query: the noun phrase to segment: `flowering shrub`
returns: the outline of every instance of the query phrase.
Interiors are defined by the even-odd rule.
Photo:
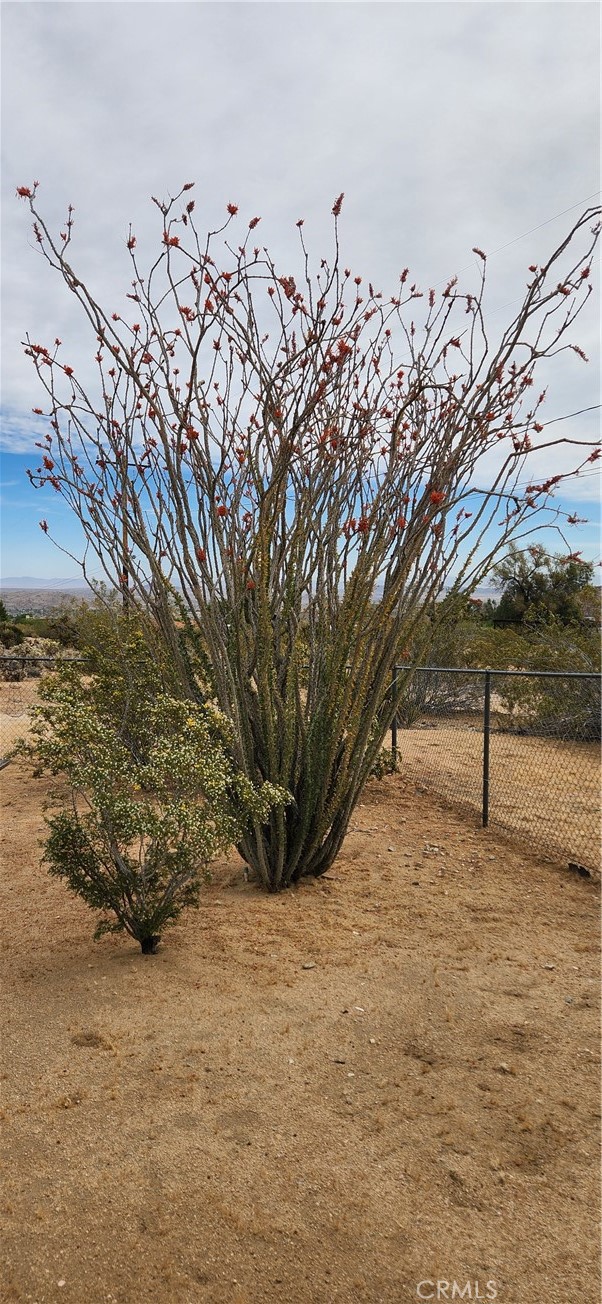
[[[344,195],[333,202],[333,253],[313,266],[299,218],[296,267],[279,268],[253,234],[260,217],[243,220],[235,202],[226,202],[222,226],[206,234],[198,226],[191,181],[171,200],[158,201],[158,249],[145,268],[132,230],[124,244],[128,286],[121,304],[101,304],[76,272],[73,208],[57,235],[40,213],[35,182],[17,192],[30,211],[37,248],[77,302],[90,334],[89,363],[78,376],[60,342],[23,341],[45,399],[33,411],[47,422],[30,480],[61,495],[81,522],[88,555],[95,557],[129,604],[146,615],[148,636],[160,641],[183,695],[199,700],[198,671],[188,652],[194,632],[207,651],[216,700],[235,725],[233,756],[252,784],[267,778],[295,799],[245,829],[238,847],[263,884],[272,891],[328,869],[340,849],[353,809],[407,684],[400,674],[396,701],[389,688],[400,640],[410,643],[445,586],[456,596],[477,586],[509,544],[545,522],[571,521],[553,495],[566,476],[597,460],[600,450],[569,436],[573,460],[562,474],[539,478],[543,452],[566,442],[543,418],[547,389],[534,385],[542,362],[567,349],[579,368],[587,359],[571,331],[592,290],[590,272],[599,230],[599,210],[586,210],[544,263],[530,265],[508,323],[485,324],[487,257],[479,247],[466,290],[452,277],[444,288],[422,290],[404,267],[390,295],[344,265],[338,237]]]
[[[201,881],[215,855],[237,841],[248,823],[266,821],[273,806],[282,804],[287,795],[266,782],[258,788],[235,769],[227,754],[231,741],[231,725],[217,708],[177,700],[164,694],[139,703],[135,718],[120,730],[107,704],[103,685],[93,677],[85,683],[71,667],[41,682],[41,704],[34,710],[34,754],[40,767],[67,780],[71,803],[50,818],[44,858],[51,874],[63,878],[71,890],[102,914],[94,936],[124,930],[140,943],[143,953],[154,953],[163,929],[176,920],[185,907],[198,905]]]
[[[111,721],[136,760],[143,760],[153,739],[152,725],[147,707],[162,694],[179,698],[187,697],[188,677],[181,674],[184,657],[188,673],[194,679],[197,702],[213,696],[207,673],[206,655],[186,637],[185,627],[179,630],[178,648],[180,660],[172,657],[154,622],[129,604],[124,605],[117,595],[100,587],[94,604],[82,603],[71,611],[80,654],[94,678],[94,699],[97,707],[107,721]]]

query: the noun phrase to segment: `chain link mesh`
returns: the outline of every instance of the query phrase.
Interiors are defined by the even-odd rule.
[[[490,671],[491,709],[489,728],[489,772],[488,821],[542,849],[597,873],[600,868],[600,725],[601,679],[599,675]],[[397,752],[401,770],[418,784],[463,807],[483,813],[485,672],[471,672],[453,669],[424,668],[415,672],[398,712]]]
[[[19,739],[28,737],[31,709],[38,701],[38,684],[44,674],[52,671],[65,658],[33,657],[12,656],[7,653],[0,658],[0,765],[5,765],[10,758]]]

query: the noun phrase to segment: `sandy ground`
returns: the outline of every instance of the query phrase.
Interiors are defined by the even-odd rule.
[[[156,957],[143,957],[127,938],[92,939],[92,914],[38,866],[44,786],[13,761],[3,772],[2,1001],[3,1056],[2,1301],[80,1304],[410,1304],[440,1279],[508,1304],[570,1304],[597,1299],[599,1049],[597,1017],[598,891],[593,883],[531,856],[395,776],[368,785],[338,861],[326,879],[271,897],[245,882],[237,855],[220,863],[199,909],[170,931]]]

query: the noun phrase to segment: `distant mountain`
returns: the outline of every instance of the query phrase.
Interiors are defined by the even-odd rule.
[[[42,578],[29,576],[13,577],[0,578],[0,589],[18,589],[53,590],[57,589],[64,590],[87,590],[89,586],[80,578]]]

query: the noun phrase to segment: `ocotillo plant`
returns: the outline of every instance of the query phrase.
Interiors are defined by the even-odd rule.
[[[45,390],[49,426],[33,483],[52,485],[72,507],[107,578],[123,587],[124,598],[153,616],[187,695],[197,692],[185,653],[188,635],[196,632],[209,653],[217,701],[235,725],[235,760],[253,782],[268,780],[287,789],[294,799],[244,838],[240,851],[270,890],[327,870],[338,853],[356,802],[397,704],[389,682],[402,637],[411,635],[451,575],[455,592],[476,586],[511,540],[532,537],[535,522],[559,515],[551,496],[560,474],[522,488],[533,452],[564,441],[546,438],[539,412],[545,396],[533,388],[539,362],[566,348],[584,354],[566,335],[590,292],[591,259],[598,233],[597,212],[586,211],[544,266],[532,266],[519,310],[491,347],[484,321],[485,254],[477,248],[478,288],[462,293],[454,276],[442,291],[422,294],[404,268],[394,295],[388,297],[343,266],[337,225],[344,196],[335,200],[333,254],[313,272],[299,221],[300,271],[282,273],[255,240],[256,216],[236,238],[237,206],[228,203],[224,226],[200,238],[189,184],[170,202],[155,201],[160,217],[159,253],[148,273],[139,266],[135,234],[127,238],[132,278],[125,314],[99,303],[69,263],[74,210],[56,237],[39,214],[35,185],[18,190],[31,209],[38,248],[80,303],[92,334],[97,380],[75,376],[59,347],[23,341]],[[578,449],[575,470],[599,453]]]

